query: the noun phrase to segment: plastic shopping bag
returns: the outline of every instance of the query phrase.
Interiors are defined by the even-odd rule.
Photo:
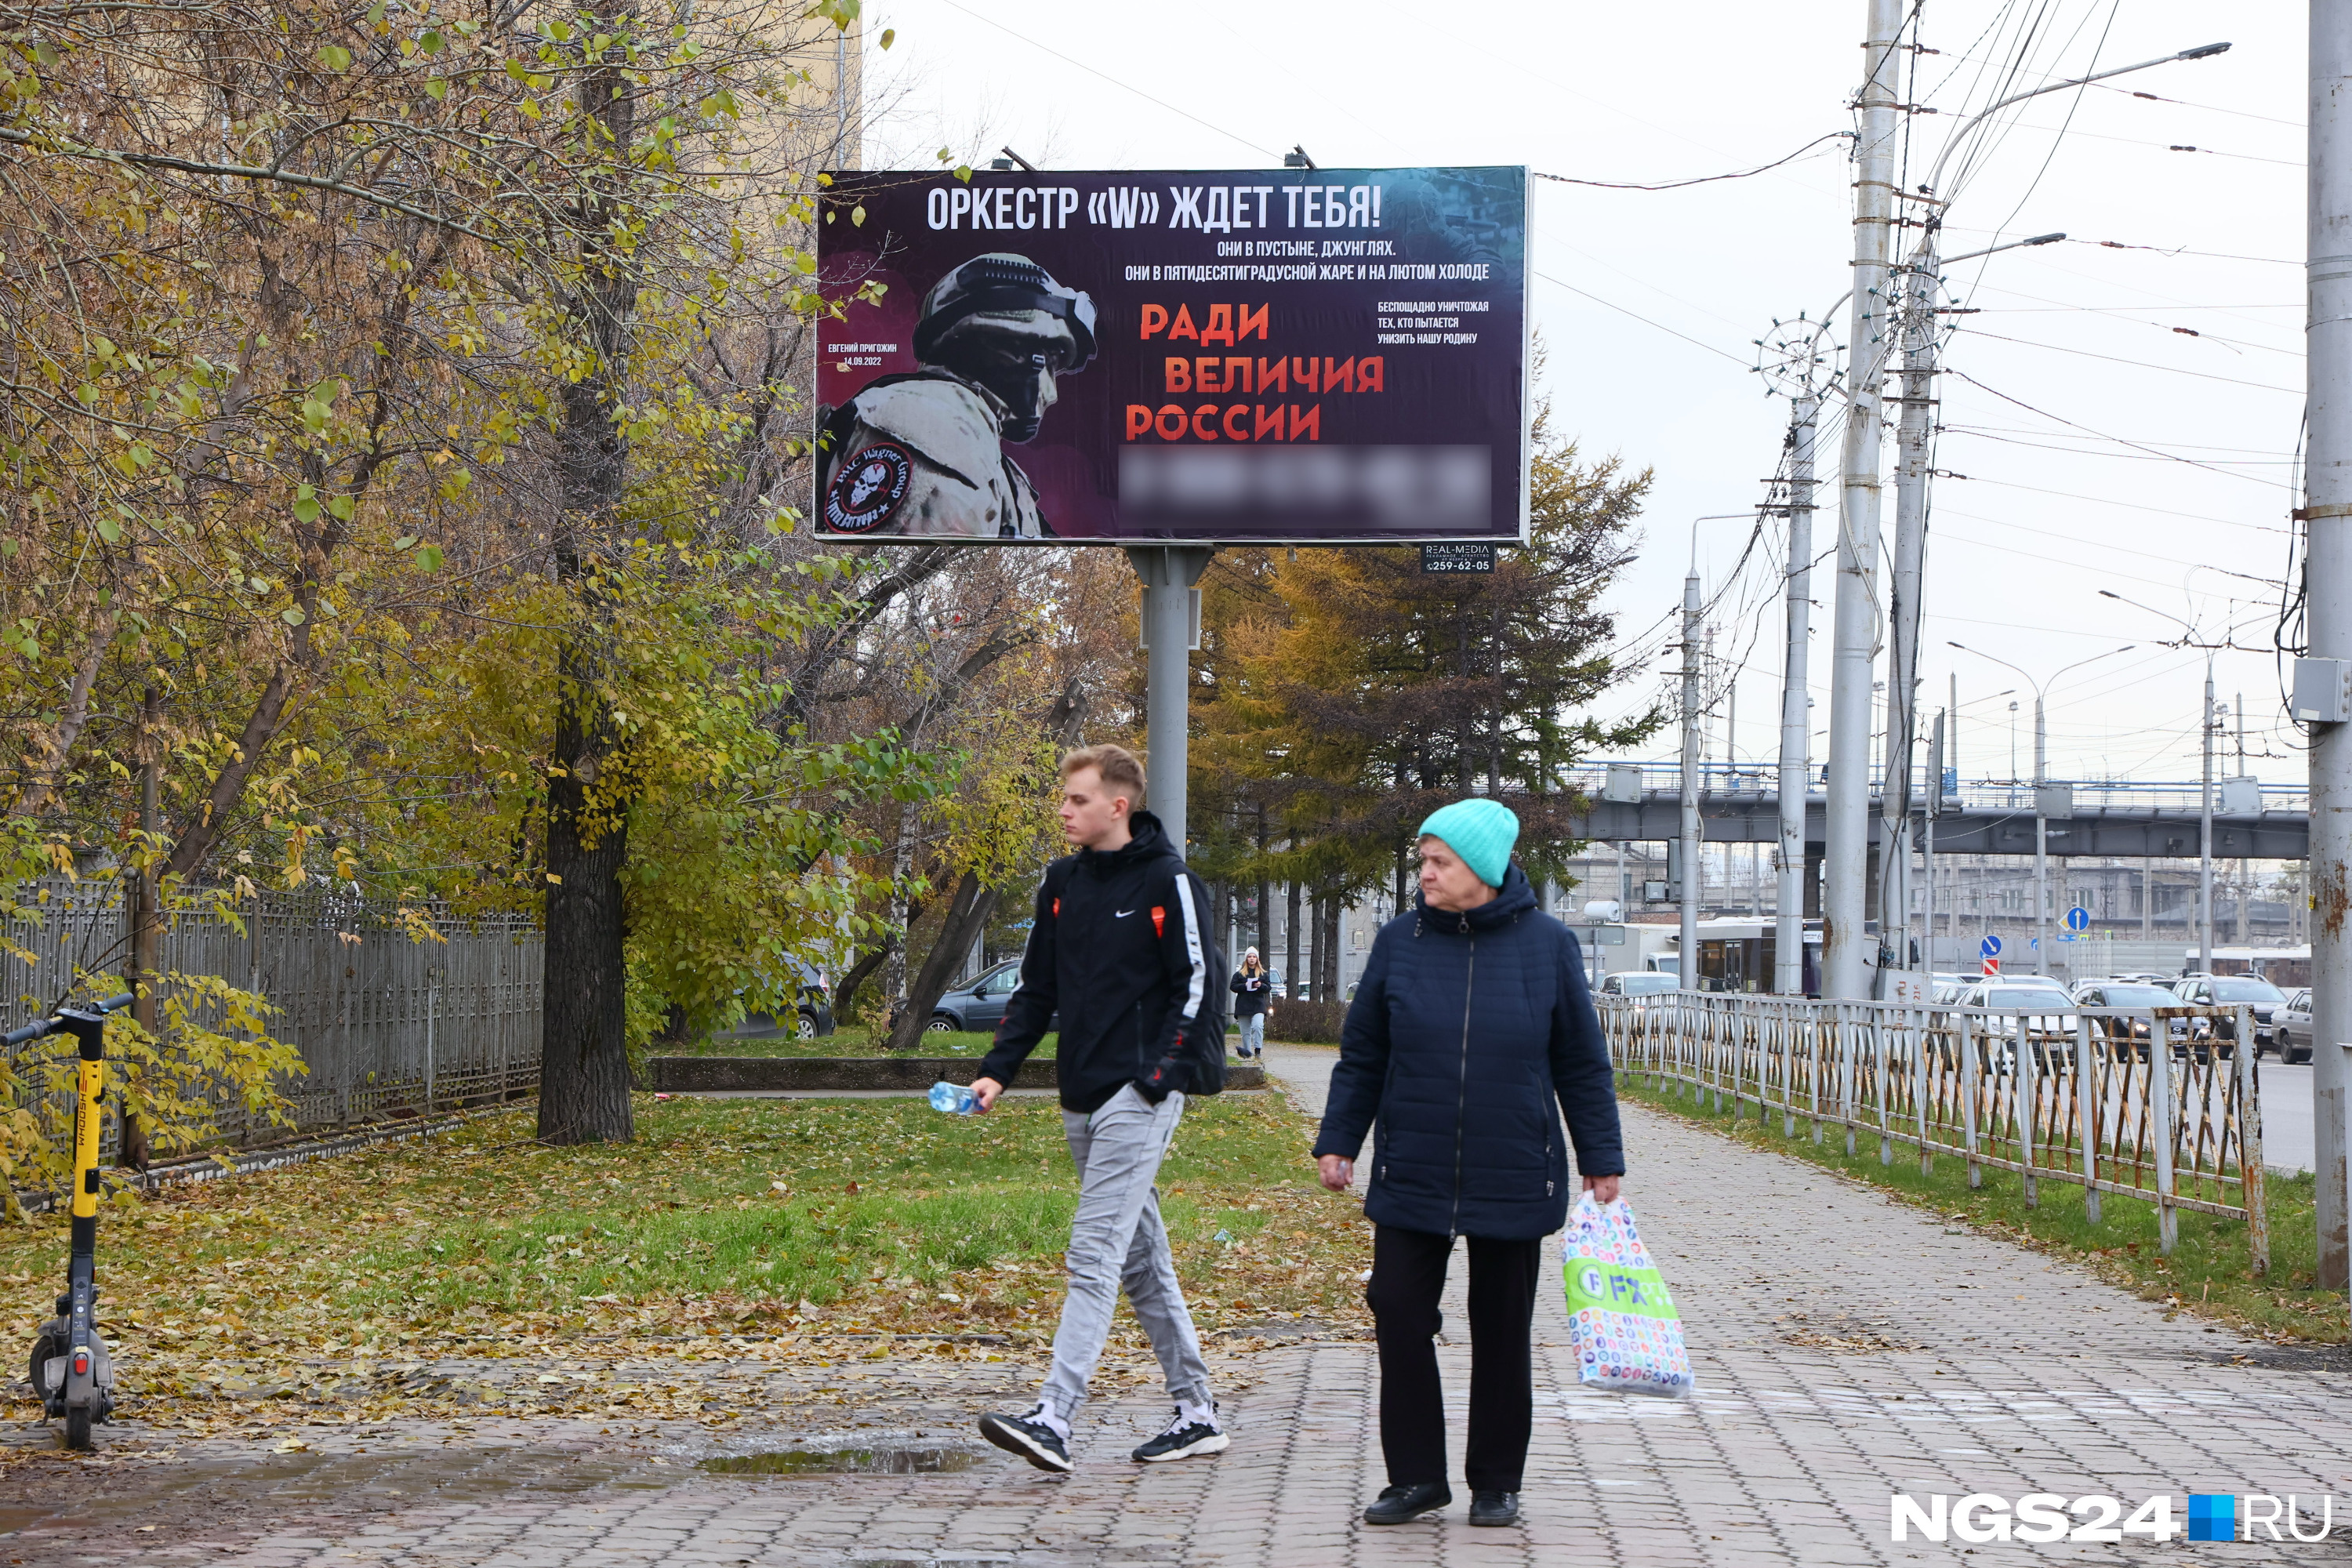
[[[1643,1244],[1629,1208],[1622,1199],[1603,1206],[1588,1191],[1580,1195],[1569,1218],[1561,1250],[1571,1345],[1577,1356],[1580,1384],[1593,1390],[1682,1397],[1692,1392],[1695,1380],[1677,1313],[1662,1278]]]

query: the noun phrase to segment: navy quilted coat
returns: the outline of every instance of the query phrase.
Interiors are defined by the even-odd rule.
[[[1366,1215],[1377,1223],[1433,1234],[1519,1240],[1548,1236],[1563,1226],[1572,1194],[1559,1115],[1564,1112],[1581,1175],[1622,1174],[1624,1168],[1612,1071],[1574,934],[1539,909],[1528,879],[1515,863],[1494,900],[1465,913],[1416,909],[1385,924],[1375,942],[1349,1013],[1315,1153],[1357,1158],[1368,1132],[1378,1129]]]

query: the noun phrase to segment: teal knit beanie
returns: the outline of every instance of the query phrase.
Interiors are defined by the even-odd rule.
[[[1447,844],[1486,885],[1498,888],[1504,883],[1519,828],[1518,818],[1507,807],[1489,798],[1470,798],[1449,805],[1430,815],[1421,825],[1417,836],[1436,837]]]

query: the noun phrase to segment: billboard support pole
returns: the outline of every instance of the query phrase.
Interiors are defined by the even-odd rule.
[[[1141,629],[1147,654],[1147,751],[1148,804],[1180,855],[1186,852],[1190,658],[1192,636],[1192,593],[1214,551],[1211,546],[1138,546],[1126,552],[1142,584]]]

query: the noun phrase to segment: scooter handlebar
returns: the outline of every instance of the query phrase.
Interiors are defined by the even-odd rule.
[[[11,1047],[26,1044],[58,1031],[63,1022],[61,1016],[50,1016],[19,1027],[0,1037],[0,1042]],[[124,993],[94,1004],[89,1010],[101,1015],[110,1014],[131,1005],[135,998],[132,993]]]

